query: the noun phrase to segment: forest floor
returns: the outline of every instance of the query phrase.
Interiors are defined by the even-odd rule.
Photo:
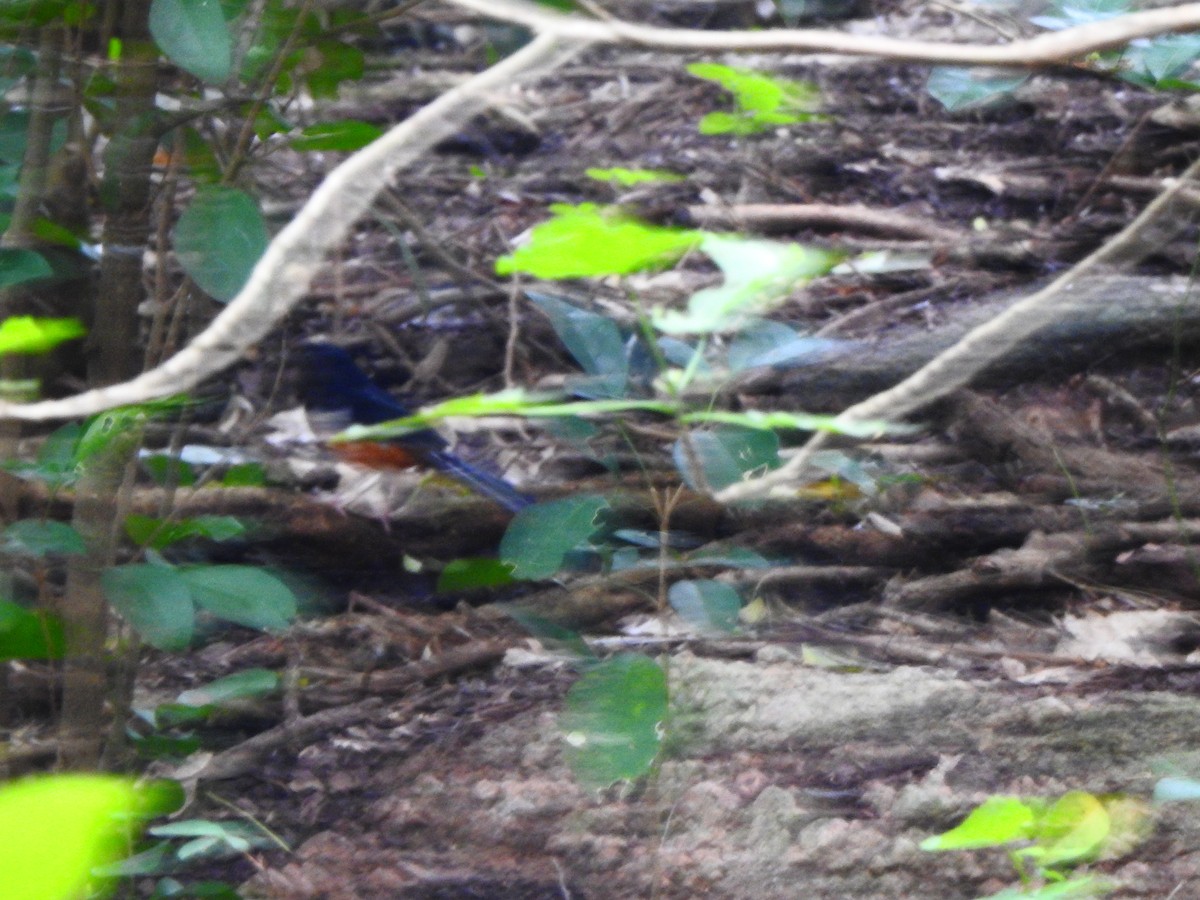
[[[306,497],[260,552],[309,569],[339,611],[303,622],[285,637],[223,638],[187,658],[160,659],[148,670],[141,696],[165,695],[253,665],[298,672],[300,685],[279,708],[226,718],[217,730],[224,747],[200,772],[197,813],[226,818],[230,802],[290,845],[210,870],[255,898],[973,898],[1017,883],[1002,850],[930,854],[917,846],[991,795],[1123,794],[1145,803],[1162,774],[1200,774],[1200,637],[1196,554],[1195,351],[1187,313],[1105,332],[1094,325],[1162,289],[1184,303],[1198,238],[1184,207],[1145,258],[1115,273],[1111,290],[1017,365],[993,367],[970,388],[912,417],[923,428],[913,436],[841,449],[881,486],[873,493],[814,486],[797,500],[724,507],[690,494],[672,522],[716,548],[749,547],[773,561],[769,570],[711,571],[765,602],[765,615],[735,636],[654,635],[655,581],[593,573],[535,590],[434,598],[405,557],[427,567],[494,550],[506,517],[483,502],[428,490],[383,526],[340,493],[345,512]],[[554,203],[623,202],[651,221],[726,227],[855,252],[883,248],[912,263],[889,272],[822,276],[775,315],[798,328],[856,342],[848,358],[805,369],[756,371],[726,394],[739,407],[835,412],[902,378],[985,314],[1069,267],[1117,231],[1200,151],[1200,125],[1169,97],[1079,68],[1037,74],[998,106],[951,115],[925,91],[928,68],[827,55],[744,56],[731,62],[818,84],[826,119],[750,137],[700,136],[697,121],[727,102],[717,86],[686,74],[684,57],[596,47],[507,97],[505,107],[404,173],[288,326],[278,348],[317,332],[334,336],[419,400],[550,381],[572,369],[547,322],[527,304],[486,283],[493,262]],[[662,763],[644,783],[597,794],[575,784],[555,722],[574,672],[489,604],[494,600],[546,603],[558,620],[607,645],[668,655],[673,713]],[[615,437],[576,445],[527,426],[466,436],[467,452],[494,462],[542,499],[611,489],[636,528],[657,529],[645,485],[670,483],[669,442],[649,422],[630,426],[638,459]],[[1193,805],[1155,807],[1151,825],[1089,865],[1124,897],[1200,897],[1200,816]],[[389,76],[338,103],[344,114],[392,123],[481,60],[480,46],[398,49]],[[625,282],[538,286],[629,318],[628,290],[654,302],[679,298],[715,277],[700,258],[674,272]],[[994,39],[995,31],[942,5],[886,1],[849,27],[936,39]],[[584,176],[588,166],[677,170],[687,181],[619,189]],[[281,157],[273,189],[285,205],[320,176]],[[245,392],[262,401],[272,381],[269,347],[260,370],[242,373]],[[647,8],[630,2],[613,11],[645,20]],[[779,204],[771,225],[750,204]],[[680,4],[676,21],[700,15]]]

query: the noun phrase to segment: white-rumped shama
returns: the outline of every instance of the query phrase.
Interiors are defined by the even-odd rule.
[[[354,423],[368,425],[405,417],[411,412],[364,373],[345,350],[329,343],[309,342],[299,349],[298,384],[302,402],[311,410],[346,414]],[[446,474],[473,491],[494,501],[512,512],[518,512],[534,501],[500,477],[477,468],[447,450],[447,443],[436,431],[425,429],[394,440],[338,443],[332,448],[340,458],[371,468],[380,469],[430,468]]]

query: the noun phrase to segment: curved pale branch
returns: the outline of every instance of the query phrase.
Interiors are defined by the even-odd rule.
[[[454,4],[487,17],[522,24],[543,35],[552,34],[564,39],[614,44],[632,44],[656,49],[678,51],[808,51],[879,57],[902,61],[944,64],[1034,67],[1066,62],[1103,50],[1118,47],[1138,38],[1200,29],[1200,2],[1127,14],[1114,18],[998,45],[952,44],[818,30],[775,29],[762,31],[700,31],[652,27],[615,20],[602,21],[554,12],[528,0],[451,0]]]

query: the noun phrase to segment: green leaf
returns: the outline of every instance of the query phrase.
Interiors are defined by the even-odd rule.
[[[80,423],[69,423],[53,431],[43,443],[39,451],[37,461],[31,464],[24,461],[5,461],[4,468],[22,477],[40,480],[56,488],[71,483],[78,478],[78,466],[76,456],[77,448],[84,429]]]
[[[38,557],[43,557],[51,554],[78,555],[86,553],[86,545],[80,534],[69,524],[52,521],[27,519],[15,522],[3,531],[4,548],[7,552]]]
[[[266,485],[266,471],[263,465],[259,463],[241,463],[230,466],[218,482],[224,487],[260,487]]]
[[[500,559],[512,566],[514,578],[536,580],[550,577],[562,568],[565,557],[596,534],[599,528],[597,522],[598,514],[609,506],[603,497],[585,495],[546,503],[535,504],[519,512],[508,527],[500,545]]]
[[[185,649],[191,641],[194,626],[195,610],[190,587],[176,568],[159,564],[129,564],[110,568],[104,572],[101,579],[103,590],[111,605],[150,645],[162,650],[175,651]]]
[[[0,323],[0,353],[42,354],[47,352],[64,342],[82,337],[86,334],[86,329],[79,320],[71,318],[39,318],[28,316],[12,316]]]
[[[678,615],[691,626],[703,632],[730,633],[736,630],[742,605],[740,596],[730,585],[713,580],[690,580],[677,582],[671,586],[668,592],[668,602]]]
[[[378,440],[402,437],[426,428],[442,419],[455,417],[520,416],[532,418],[569,418],[585,416],[599,416],[636,411],[672,415],[678,412],[678,406],[675,402],[652,400],[597,400],[566,403],[546,402],[544,394],[535,394],[517,389],[486,395],[474,395],[450,399],[423,409],[413,415],[372,426],[351,426],[333,438],[333,442],[346,441]]]
[[[125,520],[125,532],[135,544],[159,550],[186,539],[197,537],[220,542],[239,537],[246,532],[244,524],[233,516],[201,516],[172,522],[167,520],[136,514],[131,514]]]
[[[697,565],[718,565],[724,567],[747,568],[770,568],[774,564],[760,554],[748,548],[740,547],[703,547],[688,556],[684,564]]]
[[[532,303],[549,318],[559,338],[586,373],[594,377],[587,382],[586,391],[582,396],[615,398],[623,396],[627,387],[629,366],[624,339],[618,327],[611,319],[577,307],[555,296],[532,290],[525,292]]]
[[[180,569],[180,576],[189,589],[195,603],[215,616],[244,626],[261,630],[283,630],[296,615],[296,598],[290,588],[275,575],[255,567],[232,565],[206,565]]]
[[[316,40],[309,44],[302,53],[305,84],[315,99],[336,99],[341,82],[362,80],[364,72],[364,56],[361,49],[342,42],[330,40]]]
[[[1033,837],[1038,815],[1032,806],[1017,797],[993,796],[971,812],[960,825],[942,834],[925,839],[920,845],[921,850],[932,851],[959,850],[1001,846],[1013,842],[1027,840]]]
[[[1012,92],[1030,78],[1026,73],[987,69],[940,66],[931,70],[926,87],[929,94],[951,112],[986,107],[1011,96]]]
[[[179,218],[175,233],[176,252],[183,270],[206,292],[219,301],[229,301],[240,291],[269,242],[266,225],[253,198],[243,191],[223,186],[204,186],[198,190],[195,199]]]
[[[632,169],[620,167],[610,168],[589,168],[585,170],[585,175],[592,179],[600,181],[610,181],[622,186],[628,187],[646,183],[654,183],[658,182],[671,183],[682,182],[686,180],[685,176],[665,170],[651,169]]]
[[[511,584],[515,581],[511,564],[490,558],[465,558],[453,560],[447,564],[439,575],[436,587],[437,593],[447,593],[484,588],[497,587]]]
[[[702,232],[649,225],[636,220],[617,209],[586,203],[576,206],[557,204],[550,207],[555,217],[533,229],[528,243],[510,255],[498,259],[495,267],[498,274],[526,273],[538,278],[555,279],[624,274],[664,267],[700,242]]]
[[[1111,820],[1103,803],[1094,795],[1081,791],[1070,791],[1052,804],[1038,820],[1035,833],[1038,846],[1017,852],[1035,860],[1042,868],[1053,868],[1066,864],[1074,864],[1096,858],[1111,833]]]
[[[1053,883],[1034,888],[1016,888],[1008,889],[978,900],[1080,900],[1102,896],[1116,889],[1116,885],[1110,881],[1091,874],[1082,877],[1060,882]]]
[[[725,279],[723,285],[699,291],[690,298],[687,313],[657,308],[651,313],[651,320],[655,327],[669,334],[706,333],[739,330],[756,316],[781,304],[798,285],[827,272],[843,258],[842,254],[794,244],[709,234],[702,239],[701,248],[722,269]]]
[[[779,438],[774,432],[731,427],[724,427],[715,430],[692,432],[688,440],[682,438],[675,443],[673,454],[676,467],[693,490],[703,490],[705,486],[715,492],[745,479],[749,475],[778,467],[781,463],[779,457]],[[694,470],[694,464],[700,465],[700,474]]]
[[[131,824],[128,816],[146,811],[148,793],[139,790],[130,779],[96,775],[61,775],[17,781],[0,787],[0,869],[4,874],[4,900],[48,900],[88,896],[92,869],[110,862],[121,855],[130,841]]]
[[[7,247],[0,249],[0,288],[8,287],[51,277],[55,273],[45,257],[35,251],[27,249]]]
[[[172,485],[180,487],[190,487],[196,484],[197,477],[194,468],[177,456],[165,453],[157,453],[141,457],[141,462],[152,479],[159,485]]]
[[[94,872],[97,876],[108,878],[128,878],[166,873],[176,869],[173,848],[169,842],[163,841],[145,851],[107,865],[95,867]],[[140,742],[137,742],[140,750]]]
[[[87,421],[75,449],[75,463],[82,468],[106,457],[110,454],[128,451],[140,436],[148,414],[144,409],[136,407],[118,407],[99,414]]]
[[[560,625],[527,609],[509,604],[499,604],[498,608],[509,616],[546,647],[551,650],[568,654],[582,661],[596,662],[595,655],[585,640],[578,632]]]
[[[178,703],[190,706],[222,706],[234,701],[265,696],[278,690],[281,681],[277,673],[261,668],[254,668],[241,671],[211,682],[207,685],[182,692],[178,698]]]
[[[1098,22],[1124,14],[1135,8],[1135,4],[1129,0],[1059,0],[1050,7],[1047,13],[1029,18],[1031,23],[1048,29],[1055,30]]]
[[[694,76],[716,82],[732,93],[737,109],[736,113],[716,112],[704,116],[699,125],[700,133],[709,135],[720,134],[752,135],[782,125],[822,118],[816,112],[820,104],[820,93],[816,86],[808,82],[797,82],[749,70],[711,63],[694,63],[686,68]]]
[[[1200,35],[1192,34],[1158,36],[1144,45],[1136,44],[1124,48],[1121,60],[1138,73],[1144,74],[1152,86],[1176,78],[1187,72],[1200,56]]]
[[[171,61],[203,81],[216,84],[222,83],[229,77],[232,63],[232,39],[218,0],[152,0],[149,18],[150,32],[158,46]]]
[[[367,122],[350,120],[332,123],[322,123],[303,129],[301,136],[290,139],[289,144],[294,150],[302,152],[317,151],[354,151],[366,146],[383,134],[383,129]]]
[[[42,611],[32,611],[10,601],[0,599],[0,660],[27,659],[50,660],[63,658],[65,645],[61,621]]]
[[[666,674],[656,662],[641,655],[625,654],[591,667],[570,690],[560,725],[567,744],[567,758],[577,778],[587,787],[604,788],[618,781],[638,779],[649,771],[661,749],[662,731],[668,712],[668,694]]]
[[[912,433],[915,427],[901,423],[890,423],[880,420],[843,420],[836,416],[814,414],[749,410],[742,412],[729,412],[714,410],[680,414],[680,420],[686,423],[714,423],[749,429],[779,430],[826,431],[831,433],[863,438],[871,438],[887,433]]]
[[[731,341],[727,352],[728,364],[731,371],[735,373],[758,367],[792,367],[816,363],[852,346],[849,342],[802,335],[786,325],[768,320],[753,319],[746,322]]]

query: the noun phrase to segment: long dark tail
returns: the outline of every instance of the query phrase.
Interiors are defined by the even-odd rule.
[[[531,497],[522,493],[502,478],[475,467],[451,453],[443,451],[434,451],[423,455],[428,464],[458,481],[471,490],[494,501],[513,513],[519,512],[535,502]]]

